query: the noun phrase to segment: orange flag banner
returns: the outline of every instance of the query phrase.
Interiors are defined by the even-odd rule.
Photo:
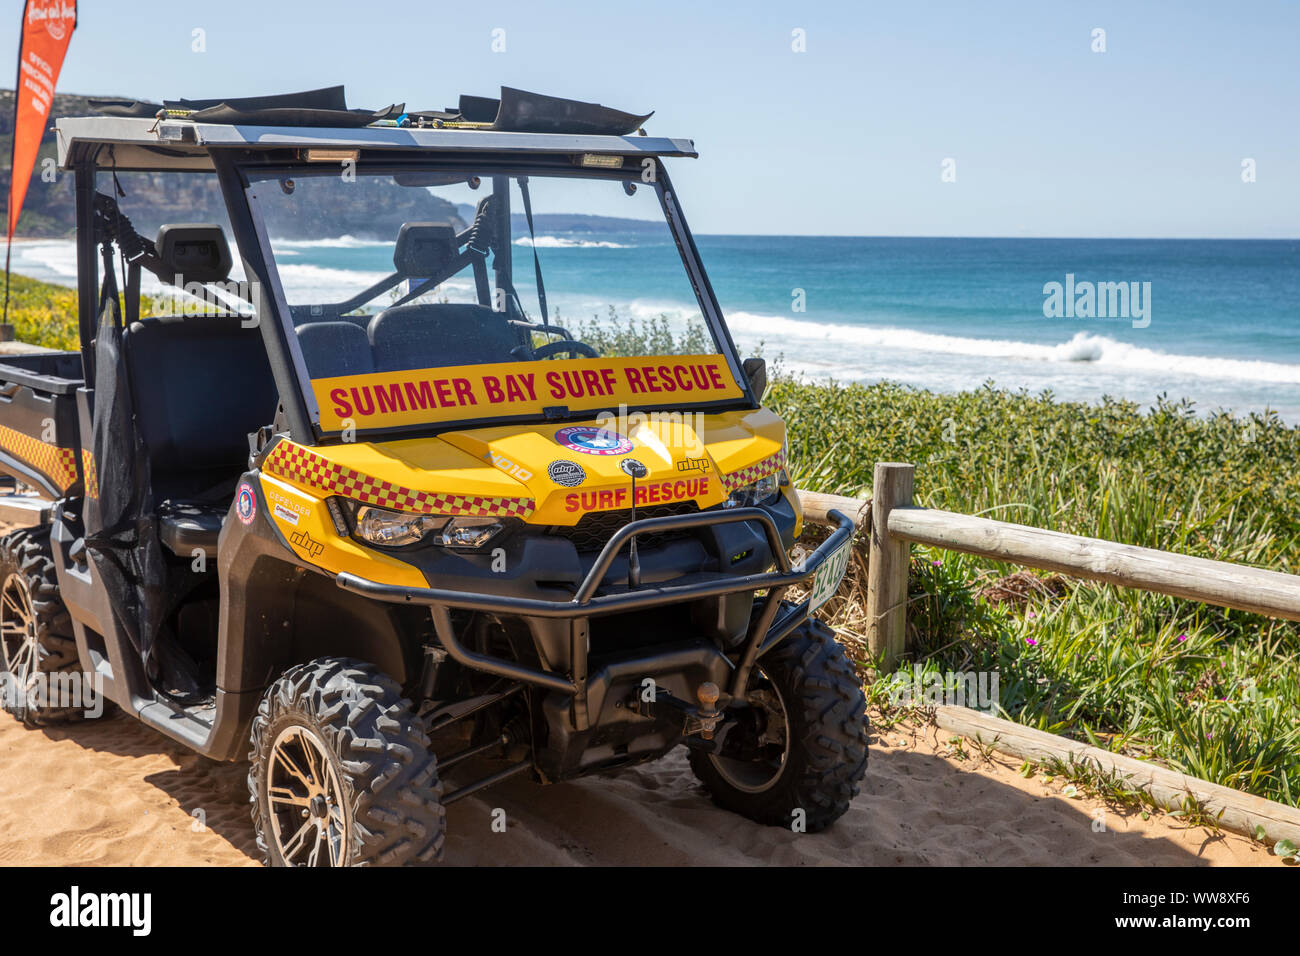
[[[15,118],[10,188],[8,200],[8,238],[13,237],[52,106],[55,87],[77,19],[76,0],[25,0],[15,98]]]

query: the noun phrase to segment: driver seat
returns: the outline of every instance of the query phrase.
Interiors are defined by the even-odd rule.
[[[368,332],[376,371],[389,371],[509,362],[520,359],[512,352],[525,341],[517,329],[510,324],[505,314],[477,304],[435,303],[397,306],[380,312],[370,322]]]

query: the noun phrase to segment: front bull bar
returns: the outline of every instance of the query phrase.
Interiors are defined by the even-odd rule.
[[[792,565],[770,513],[753,507],[725,511],[647,518],[628,523],[610,538],[569,602],[445,589],[388,585],[345,572],[336,575],[336,584],[345,590],[387,602],[430,606],[437,635],[450,657],[469,668],[564,693],[585,701],[587,662],[585,631],[574,629],[570,675],[566,676],[468,650],[456,637],[448,609],[454,607],[483,612],[553,618],[584,618],[739,592],[768,590],[736,665],[730,689],[731,696],[742,696],[755,661],[811,616],[810,599],[780,611],[785,591],[808,578],[853,535],[855,524],[838,509],[827,512],[837,526],[830,536],[798,566]],[[659,584],[600,595],[596,593],[620,551],[637,535],[737,522],[755,522],[762,528],[779,570],[738,576],[706,571]]]

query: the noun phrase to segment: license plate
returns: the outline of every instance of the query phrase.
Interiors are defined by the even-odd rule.
[[[846,572],[851,555],[851,539],[846,541],[822,563],[814,574],[809,600],[809,612],[814,611],[831,598],[836,591]]]

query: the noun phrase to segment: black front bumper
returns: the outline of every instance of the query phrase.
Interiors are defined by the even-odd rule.
[[[782,598],[788,589],[808,578],[854,534],[854,522],[839,511],[830,512],[838,527],[799,567],[792,566],[772,516],[759,507],[642,519],[628,524],[611,537],[570,600],[559,601],[447,589],[387,585],[344,572],[335,577],[340,588],[382,601],[430,606],[437,635],[450,657],[467,667],[571,696],[584,724],[588,684],[586,619],[742,592],[767,592],[733,661],[728,690],[733,695],[742,694],[755,661],[810,617],[809,600],[782,608]],[[653,585],[597,593],[616,558],[635,536],[748,521],[760,526],[778,569],[741,575],[704,571]],[[584,624],[572,628],[569,674],[548,671],[469,650],[458,640],[449,612],[452,608],[525,617],[564,619]]]

